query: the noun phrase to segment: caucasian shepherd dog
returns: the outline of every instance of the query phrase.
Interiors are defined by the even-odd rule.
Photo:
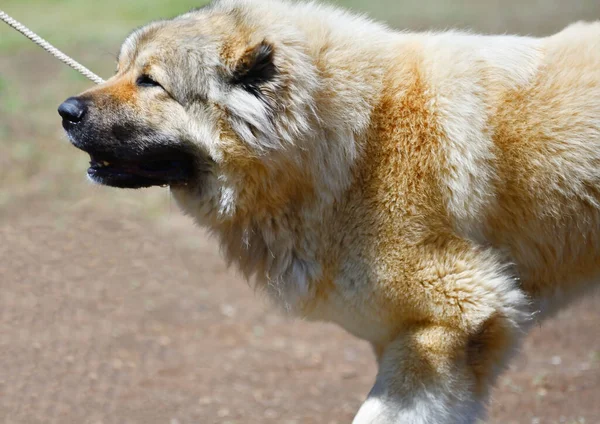
[[[64,102],[58,109],[71,142],[92,156],[88,176],[96,183],[129,189],[167,184],[181,208],[218,237],[226,257],[288,312],[310,319],[332,321],[372,344],[380,366],[375,385],[353,423],[442,424],[473,423],[482,416],[490,388],[528,326],[593,285],[600,277],[600,23],[576,24],[551,37],[481,36],[457,32],[403,33],[328,6],[261,0],[218,0],[213,4],[170,20],[154,22],[131,33],[120,50],[116,74],[106,82]]]

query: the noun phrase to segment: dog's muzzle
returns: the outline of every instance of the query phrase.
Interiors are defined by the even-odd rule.
[[[102,122],[110,115],[102,116],[102,111],[96,110],[90,100],[85,98],[71,97],[63,102],[57,110],[62,119],[62,124],[72,144],[90,155],[90,166],[87,172],[90,179],[97,183],[122,188],[140,188],[153,186],[178,185],[185,185],[195,177],[199,168],[196,163],[199,157],[192,144],[180,141],[154,130],[145,127],[138,122]],[[115,119],[114,114],[110,114],[111,119]]]

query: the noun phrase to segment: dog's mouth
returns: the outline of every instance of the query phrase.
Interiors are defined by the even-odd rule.
[[[141,188],[155,186],[185,185],[192,179],[195,173],[194,158],[192,154],[185,152],[158,152],[150,154],[146,154],[134,159],[123,159],[109,154],[95,153],[90,153],[90,166],[87,172],[90,179],[100,184],[121,188]]]

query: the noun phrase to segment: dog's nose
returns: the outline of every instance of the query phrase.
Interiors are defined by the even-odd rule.
[[[87,108],[86,104],[81,100],[74,97],[70,97],[59,106],[58,111],[59,115],[63,118],[63,120],[73,124],[75,124],[81,121],[85,115]]]

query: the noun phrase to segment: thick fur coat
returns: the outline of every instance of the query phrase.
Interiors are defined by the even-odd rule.
[[[181,208],[214,233],[228,259],[287,312],[309,319],[332,321],[373,345],[380,366],[375,385],[353,423],[358,424],[470,424],[482,417],[489,390],[529,325],[594,284],[600,275],[600,23],[578,23],[551,37],[483,36],[459,32],[403,33],[328,6],[263,0],[223,0],[168,21],[155,22],[132,33],[122,46],[116,76],[76,98],[87,108],[82,120],[64,124],[74,145],[93,154],[92,180],[125,188],[167,183]],[[161,153],[179,151],[172,165],[145,166],[154,151]]]

